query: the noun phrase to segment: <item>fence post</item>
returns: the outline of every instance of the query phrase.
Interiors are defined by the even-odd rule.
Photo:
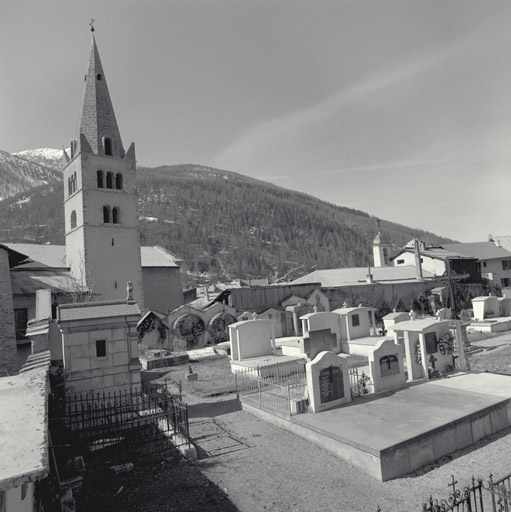
[[[490,472],[488,484],[489,484],[489,489],[491,493],[492,505],[492,510],[495,511],[496,509],[495,496],[494,491],[494,487],[493,476]]]
[[[290,417],[292,413],[291,398],[290,387],[292,386],[289,384],[287,386],[287,395],[289,411],[289,412]]]
[[[261,383],[260,379],[257,380],[258,386],[258,392],[259,402],[259,406],[261,406]]]

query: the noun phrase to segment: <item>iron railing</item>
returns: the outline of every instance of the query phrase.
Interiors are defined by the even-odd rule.
[[[147,387],[143,390],[137,388],[98,394],[78,394],[66,397],[50,407],[50,428],[56,433],[54,440],[59,439],[59,444],[54,446],[59,453],[65,448],[74,454],[88,454],[114,445],[119,453],[147,455],[169,449],[173,446],[190,446],[190,440],[188,420],[188,407],[178,397],[171,395],[165,385]]]
[[[349,378],[351,394],[352,398],[367,394],[373,392],[373,388],[370,377],[364,372],[359,373],[358,368],[354,367],[355,368],[349,368]]]
[[[235,374],[237,393],[241,401],[261,409],[265,408],[289,416],[306,412],[308,404],[307,388],[305,367],[306,361],[299,360],[249,368]]]

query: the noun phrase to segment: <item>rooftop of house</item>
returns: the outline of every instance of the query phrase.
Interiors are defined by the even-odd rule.
[[[58,312],[58,321],[69,321],[95,319],[123,316],[140,315],[140,310],[137,303],[129,303],[123,300],[117,300],[113,301],[105,301],[65,304],[59,305]]]
[[[14,376],[0,378],[0,401],[2,408],[0,427],[0,490],[17,487],[24,483],[41,479],[48,473],[48,428],[46,415],[48,391],[47,387],[48,363]]]
[[[350,268],[345,268],[317,270],[293,281],[289,284],[321,283],[322,288],[331,288],[343,286],[367,284],[367,277],[368,271],[367,267],[352,267]],[[385,283],[408,282],[417,280],[417,270],[415,266],[407,265],[408,266],[371,267],[371,273],[373,277],[373,281],[377,283]],[[423,278],[433,278],[433,274],[423,270]]]
[[[481,260],[500,259],[511,259],[511,252],[500,245],[496,245],[496,243],[491,241],[487,241],[485,242],[443,244],[442,247],[447,250],[452,251]]]
[[[447,249],[445,245],[441,247],[421,247],[420,252],[421,256],[426,256],[431,258],[445,261],[449,259],[477,259],[473,256],[463,254],[452,249]],[[395,260],[399,256],[404,253],[402,252],[414,253],[415,249],[412,245],[407,245],[395,255],[391,257],[391,261]],[[450,244],[453,245],[463,245],[461,244]]]
[[[498,242],[503,248],[511,252],[511,236],[509,235],[503,235],[499,236],[489,235],[490,239],[490,241]]]
[[[41,244],[21,243],[5,243],[4,246],[11,250],[24,254],[29,259],[18,268],[34,268],[49,267],[53,269],[64,269],[68,268],[66,262],[66,245]],[[146,246],[141,248],[141,262],[143,268],[179,267],[180,261],[165,248],[158,246]]]

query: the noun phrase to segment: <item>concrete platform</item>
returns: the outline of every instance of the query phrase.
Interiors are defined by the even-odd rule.
[[[472,321],[467,328],[468,330],[472,330],[491,333],[496,332],[505,332],[511,330],[511,319],[508,317],[497,317],[495,318],[476,321]]]
[[[384,481],[404,475],[459,449],[464,448],[511,425],[511,377],[486,373],[482,374],[458,374],[449,378],[412,385],[397,391],[362,397],[338,408],[315,414],[305,414],[284,418],[250,407],[242,406],[255,414],[294,432],[358,467],[379,480]]]

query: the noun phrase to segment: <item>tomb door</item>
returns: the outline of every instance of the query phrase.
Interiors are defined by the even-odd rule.
[[[321,403],[325,403],[342,398],[344,398],[344,387],[343,376],[341,368],[336,366],[332,366],[321,371],[319,376],[320,390],[320,395]]]

